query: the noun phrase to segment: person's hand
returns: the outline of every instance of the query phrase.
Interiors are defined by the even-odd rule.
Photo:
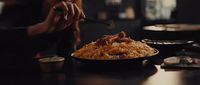
[[[48,32],[53,32],[55,30],[62,30],[66,28],[82,18],[86,17],[85,16],[83,12],[75,3],[67,2],[61,1],[63,2],[60,2],[52,7],[50,11],[48,16],[44,22],[48,27]],[[62,9],[62,11],[61,12],[54,10],[57,9]],[[57,29],[54,28],[56,27]]]
[[[59,31],[57,30],[63,30],[69,26],[73,24],[78,22],[81,18],[85,18],[85,16],[83,12],[75,3],[67,2],[61,1],[63,2],[60,2],[51,7],[51,8],[47,17],[44,21],[35,25],[31,26],[29,26],[28,31],[27,29],[28,33],[29,36],[33,36],[38,35],[44,33],[50,33],[55,31],[55,30]],[[62,9],[62,12],[59,12],[54,9],[58,9],[56,8]],[[74,29],[78,29],[78,27],[77,26],[73,26],[77,28]]]

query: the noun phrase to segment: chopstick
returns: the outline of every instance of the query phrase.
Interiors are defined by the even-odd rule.
[[[108,26],[110,26],[110,23],[107,23],[103,21],[96,20],[88,18],[82,18],[81,21],[85,22],[89,22],[101,24]]]
[[[89,22],[96,23],[103,24],[107,26],[108,26],[112,25],[110,23],[106,23],[106,22],[93,19],[87,18],[81,18],[80,21],[85,22]],[[63,12],[63,9],[59,8],[58,8],[53,9],[57,12]]]

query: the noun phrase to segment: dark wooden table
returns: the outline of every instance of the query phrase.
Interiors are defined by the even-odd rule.
[[[0,85],[199,85],[200,77],[200,70],[196,69],[168,69],[168,70],[160,68],[160,62],[162,62],[163,57],[161,56],[157,56],[157,59],[149,61],[144,62],[144,64],[138,64],[136,65],[133,63],[122,64],[118,63],[114,65],[106,64],[108,65],[88,64],[84,63],[74,60],[67,59],[64,71],[59,72],[47,73],[43,73],[34,69],[29,68],[29,69],[23,68],[25,69],[15,70],[1,71],[0,81]]]
[[[87,63],[72,59],[71,57],[67,57],[66,60],[63,71],[58,72],[44,73],[40,71],[39,66],[37,63],[35,67],[31,67],[28,65],[24,65],[27,67],[15,69],[10,69],[6,70],[2,69],[0,71],[0,85],[199,85],[200,77],[200,69],[162,69],[160,66],[164,58],[175,55],[192,55],[194,54],[200,57],[200,55],[199,50],[194,53],[187,52],[181,53],[183,52],[176,52],[181,50],[180,49],[175,51],[172,53],[171,49],[163,49],[165,50],[160,49],[160,54],[149,60],[141,63],[129,62],[123,62],[107,63],[101,64],[95,63]]]

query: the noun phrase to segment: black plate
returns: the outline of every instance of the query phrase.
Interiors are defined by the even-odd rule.
[[[173,32],[188,31],[200,31],[199,27],[200,25],[198,24],[199,25],[195,24],[157,24],[155,25],[150,26],[146,26],[142,29],[150,31],[164,31]]]
[[[145,39],[141,41],[148,44],[157,45],[177,45],[190,44],[194,43],[194,41],[190,40],[155,40]]]
[[[97,60],[89,59],[85,59],[81,58],[73,57],[73,53],[72,56],[72,58],[79,61],[89,63],[87,62],[92,63],[113,63],[126,62],[134,62],[132,63],[136,62],[134,63],[142,62],[144,60],[151,59],[155,57],[159,52],[156,48],[155,50],[156,52],[150,56],[139,58],[126,59],[122,59],[110,60]]]
[[[154,48],[158,49],[160,53],[159,54],[159,55],[170,56],[175,55],[177,51],[179,51],[183,49],[187,46],[192,44],[193,43],[195,42],[191,40],[155,40],[145,39],[141,41],[143,42]]]

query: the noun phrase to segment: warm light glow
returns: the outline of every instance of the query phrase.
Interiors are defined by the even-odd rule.
[[[183,82],[182,80],[181,82],[181,77],[182,71],[164,71],[164,69],[160,69],[160,66],[156,66],[156,67],[158,70],[156,74],[148,78],[147,81],[142,84],[143,85],[183,85],[182,81]]]
[[[0,3],[0,15],[2,13],[4,4],[1,0]]]

